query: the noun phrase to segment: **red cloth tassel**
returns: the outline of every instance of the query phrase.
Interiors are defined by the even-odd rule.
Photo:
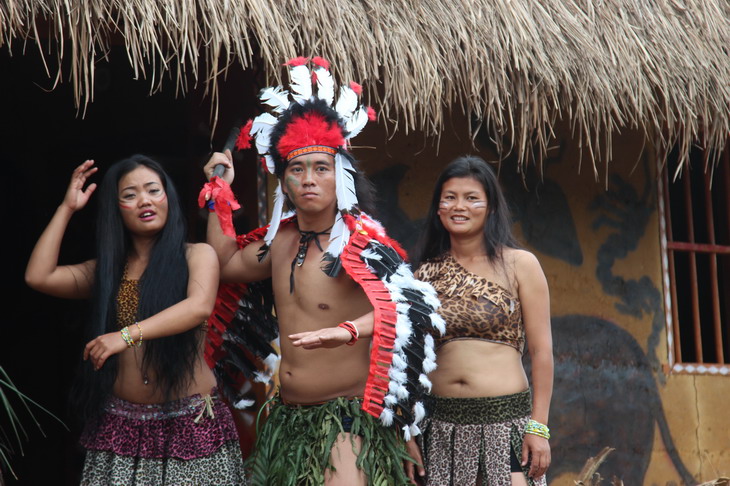
[[[213,200],[220,224],[224,234],[229,237],[236,238],[235,230],[232,221],[232,211],[241,207],[237,201],[228,183],[215,175],[210,181],[203,186],[198,198],[199,207],[205,207],[208,200]]]

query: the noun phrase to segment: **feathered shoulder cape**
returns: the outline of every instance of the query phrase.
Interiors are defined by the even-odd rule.
[[[398,243],[388,237],[380,224],[363,213],[356,217],[346,215],[345,220],[352,234],[337,261],[350,277],[362,287],[374,309],[374,323],[369,370],[362,408],[387,426],[396,425],[401,428],[406,440],[420,433],[418,425],[425,415],[421,397],[432,386],[426,375],[436,367],[432,331],[444,333],[444,323],[435,311],[439,305],[436,293],[430,284],[415,280],[407,262],[405,253]],[[217,376],[220,387],[231,403],[241,406],[238,388],[243,377],[265,382],[270,380],[276,354],[270,342],[278,337],[278,323],[272,313],[274,304],[270,280],[246,284],[221,284],[214,311],[208,321],[209,327],[205,358]],[[237,238],[240,249],[263,238],[267,230],[265,226]],[[281,224],[291,224],[291,218]]]

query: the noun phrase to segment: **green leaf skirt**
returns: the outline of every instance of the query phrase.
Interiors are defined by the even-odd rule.
[[[283,404],[278,395],[269,402],[270,413],[263,427],[257,431],[257,441],[253,454],[246,462],[251,474],[251,484],[255,486],[274,485],[278,486],[323,485],[326,469],[334,470],[330,460],[331,450],[340,435],[349,432],[353,450],[357,455],[357,467],[365,472],[370,484],[376,486],[405,485],[410,484],[404,470],[404,461],[410,460],[399,432],[395,427],[384,427],[375,418],[361,410],[362,399],[349,399],[342,397],[321,404],[309,405],[297,405]],[[355,437],[360,438],[358,447]]]

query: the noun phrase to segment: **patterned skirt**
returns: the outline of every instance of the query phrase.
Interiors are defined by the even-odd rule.
[[[278,396],[272,399],[269,415],[264,426],[257,434],[257,441],[252,455],[247,461],[247,465],[252,469],[251,484],[255,486],[319,486],[324,484],[326,469],[332,469],[330,453],[339,436],[344,433],[351,433],[353,449],[358,453],[356,464],[368,478],[368,485],[391,486],[411,485],[404,472],[403,461],[409,457],[396,427],[384,427],[375,418],[361,410],[362,400],[341,397],[321,404],[305,405],[295,405],[283,404]],[[356,450],[354,437],[360,437],[360,448]]]
[[[423,428],[422,445],[428,486],[456,486],[477,484],[477,479],[481,478],[480,486],[511,486],[510,450],[520,459],[525,427],[531,416],[531,396],[530,389],[516,394],[496,397],[472,398],[450,398],[431,395],[425,400],[428,416]],[[546,484],[545,475],[535,481],[527,477],[529,464],[523,468],[529,486],[542,486]]]
[[[81,486],[156,486],[160,485],[235,486],[246,484],[237,431],[230,410],[219,398],[215,389],[208,396],[194,395],[164,404],[136,404],[114,397],[110,399],[101,418],[94,424],[88,424],[81,438],[81,444],[87,450]]]

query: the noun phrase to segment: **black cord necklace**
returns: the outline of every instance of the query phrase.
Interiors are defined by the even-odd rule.
[[[303,231],[297,227],[300,234],[299,247],[296,255],[291,264],[290,285],[290,293],[293,293],[294,289],[294,269],[303,265],[305,259],[308,251],[309,243],[313,240],[320,251],[324,251],[318,238],[321,235],[329,235],[332,226],[321,232],[309,231]]]

